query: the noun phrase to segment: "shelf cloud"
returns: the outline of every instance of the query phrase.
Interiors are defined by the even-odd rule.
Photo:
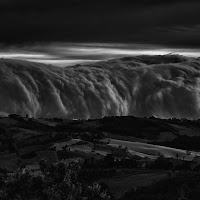
[[[163,56],[137,56],[98,62],[94,64],[85,64],[62,68],[43,64],[25,61],[0,59],[0,111],[1,115],[6,115],[13,113],[23,115],[27,114],[34,117],[62,117],[74,119],[80,118],[85,119],[119,115],[152,116],[164,118],[174,117],[195,119],[200,117],[200,60],[197,58],[192,58],[176,55],[167,55]]]

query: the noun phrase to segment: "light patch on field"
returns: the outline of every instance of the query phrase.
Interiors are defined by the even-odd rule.
[[[140,153],[145,154],[148,156],[146,157],[153,156],[159,156],[160,154],[166,157],[171,158],[177,158],[177,154],[179,159],[183,159],[190,161],[197,155],[198,156],[200,156],[200,152],[196,152],[192,151],[190,155],[187,155],[187,154],[186,150],[179,149],[162,146],[149,144],[137,142],[124,141],[122,140],[110,139],[110,144],[108,145],[116,145],[124,147],[126,147],[131,150]]]
[[[70,150],[73,151],[78,151],[82,152],[89,153],[92,151],[92,147],[88,145],[74,145],[70,147]]]

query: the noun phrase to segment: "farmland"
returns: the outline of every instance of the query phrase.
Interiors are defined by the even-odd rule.
[[[90,182],[96,181],[102,182],[108,186],[114,198],[120,198],[126,192],[133,188],[148,187],[157,182],[167,178],[176,176],[179,172],[188,172],[195,173],[200,171],[200,150],[199,146],[200,132],[200,128],[199,121],[189,121],[173,119],[164,120],[155,118],[117,117],[113,117],[100,119],[84,120],[50,119],[36,119],[12,115],[9,117],[4,117],[0,118],[0,172],[8,174],[23,173],[28,170],[34,176],[39,176],[43,173],[40,170],[40,163],[44,161],[54,165],[61,162],[66,164],[72,162],[81,163],[82,169],[80,176],[82,180]]]

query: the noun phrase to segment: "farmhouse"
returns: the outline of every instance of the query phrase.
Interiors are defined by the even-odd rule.
[[[154,161],[155,160],[150,159],[147,157],[141,159],[136,161],[137,163],[137,167],[140,168],[148,168],[153,165]]]
[[[42,175],[39,164],[34,164],[30,165],[27,165],[22,171],[22,173],[26,173],[27,172],[31,175],[35,177]]]

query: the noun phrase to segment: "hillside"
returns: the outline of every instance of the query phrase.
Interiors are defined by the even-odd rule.
[[[199,120],[173,119],[161,119],[153,117],[147,118],[140,118],[132,116],[116,117],[107,117],[99,119],[81,120],[73,120],[58,118],[42,118],[36,119],[13,114],[8,117],[0,117],[0,176],[7,177],[11,180],[16,177],[16,173],[21,173],[23,177],[27,171],[31,176],[36,177],[41,176],[41,162],[46,162],[51,163],[54,167],[64,163],[80,163],[82,168],[80,172],[80,177],[83,182],[91,183],[94,181],[102,182],[108,185],[115,198],[122,196],[125,191],[142,186],[149,187],[153,184],[166,178],[172,173],[174,177],[178,173],[183,171],[198,172],[200,168],[200,134]],[[123,183],[124,187],[119,186]]]
[[[24,118],[17,115],[10,115],[10,117],[4,117],[0,118],[0,148],[3,158],[7,155],[16,153],[16,159],[26,157],[34,158],[35,152],[43,150],[47,150],[56,143],[60,144],[64,141],[64,144],[72,138],[78,138],[84,141],[86,141],[92,144],[96,141],[102,141],[106,139],[110,140],[110,145],[114,144],[118,144],[125,147],[128,147],[130,151],[135,152],[135,154],[143,157],[147,156],[154,157],[159,155],[163,155],[167,157],[176,157],[176,154],[180,154],[181,157],[186,156],[187,150],[194,151],[191,155],[193,157],[199,153],[194,153],[200,151],[200,133],[199,120],[193,120],[193,121],[182,119],[183,120],[173,119],[158,119],[153,117],[147,118],[139,118],[131,116],[127,117],[108,117],[100,119],[88,120],[68,120],[56,118],[52,119],[47,119],[43,118],[39,119],[35,119],[26,117]],[[92,151],[91,145],[75,147],[81,151],[85,149],[86,154]],[[101,147],[100,154],[105,155],[107,151],[108,147]],[[134,148],[130,147],[132,141]]]

